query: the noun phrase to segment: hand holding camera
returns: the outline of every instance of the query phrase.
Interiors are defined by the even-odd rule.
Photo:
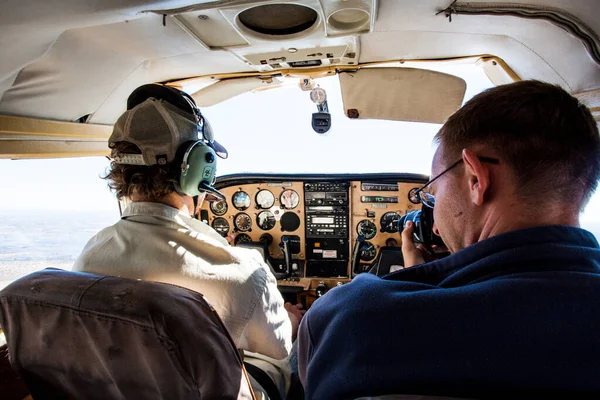
[[[433,209],[425,206],[420,210],[411,212],[401,217],[398,222],[398,227],[401,232],[402,238],[402,250],[404,261],[404,267],[406,268],[432,261],[447,256],[449,253],[441,238],[433,230],[434,223],[433,218]]]

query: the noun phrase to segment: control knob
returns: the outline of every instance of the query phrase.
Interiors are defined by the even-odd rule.
[[[322,280],[317,286],[315,290],[316,292],[316,296],[317,298],[321,297],[326,293],[327,289],[327,287],[326,285]]]

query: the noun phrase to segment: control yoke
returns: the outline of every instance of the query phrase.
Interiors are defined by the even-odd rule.
[[[290,244],[290,240],[288,235],[283,235],[279,244],[279,246],[282,250],[284,255],[285,265],[285,273],[288,277],[289,276],[291,269],[291,257]]]
[[[365,239],[363,235],[358,235],[355,244],[352,255],[352,272],[356,274],[360,272],[358,268],[360,264],[360,257],[363,246],[365,242]]]

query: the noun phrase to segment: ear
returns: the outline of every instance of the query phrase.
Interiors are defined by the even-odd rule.
[[[465,166],[465,173],[468,180],[470,197],[472,202],[476,205],[481,206],[484,201],[486,193],[490,190],[490,171],[488,167],[478,159],[477,155],[470,150],[466,149],[463,149],[462,156]]]

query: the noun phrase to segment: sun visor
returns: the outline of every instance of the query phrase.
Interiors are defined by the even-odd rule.
[[[464,80],[455,76],[434,71],[409,68],[364,68],[353,72],[347,72],[339,74],[345,114],[350,118],[367,119],[375,119],[435,123],[442,123],[453,113],[461,107],[466,89],[466,84]]]
[[[269,88],[273,88],[281,85],[281,81],[276,78],[270,77],[263,79],[256,77],[247,77],[243,78],[231,79],[222,80],[196,91],[191,95],[199,108],[209,107],[244,93]]]

